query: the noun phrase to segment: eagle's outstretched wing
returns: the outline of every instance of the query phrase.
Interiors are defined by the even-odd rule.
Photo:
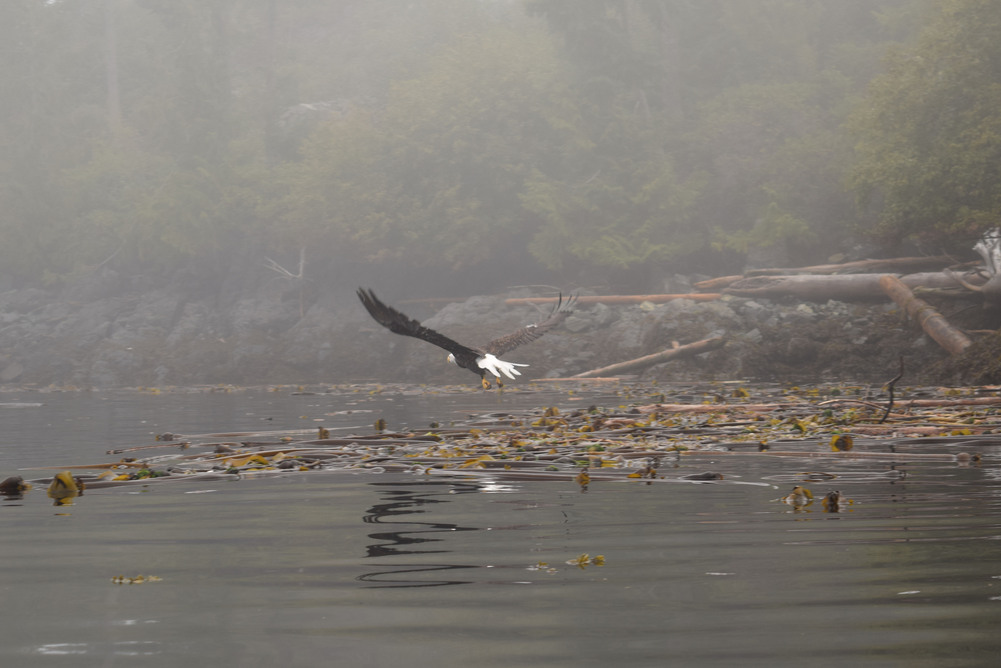
[[[417,321],[387,305],[377,298],[373,291],[358,287],[357,295],[367,310],[375,320],[394,333],[421,339],[450,352],[459,360],[475,360],[481,353],[473,349],[458,343],[447,337],[433,330],[422,325]]]
[[[576,295],[572,295],[564,301],[561,293],[557,302],[548,317],[541,321],[522,328],[515,332],[492,341],[484,346],[484,350],[496,356],[501,355],[519,346],[535,340],[539,338],[548,331],[562,323],[573,311],[576,300]]]

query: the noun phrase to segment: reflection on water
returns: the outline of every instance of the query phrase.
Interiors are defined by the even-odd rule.
[[[478,485],[448,482],[430,481],[415,483],[370,483],[383,493],[383,502],[373,505],[362,518],[364,522],[374,524],[389,524],[402,528],[391,531],[381,531],[368,534],[370,538],[379,542],[367,546],[367,558],[416,554],[447,553],[449,549],[416,549],[422,544],[440,542],[446,538],[432,535],[460,531],[476,531],[477,527],[463,527],[450,523],[419,521],[401,518],[411,515],[419,515],[427,512],[425,506],[450,502],[450,496],[480,492]],[[413,574],[476,568],[470,565],[440,564],[398,564],[380,571],[359,575],[358,581],[374,583],[373,587],[426,587],[469,583],[468,581],[447,579],[432,581],[410,579]]]
[[[55,643],[43,645],[37,648],[36,653],[41,656],[74,656],[81,657],[98,653],[119,657],[144,657],[155,656],[163,652],[159,642],[152,641],[124,641],[119,643],[115,643],[113,647],[95,652],[96,648],[86,643]]]
[[[723,479],[606,482],[594,474],[585,494],[574,481],[442,478],[413,474],[310,471],[264,478],[194,480],[155,486],[88,490],[71,505],[54,509],[43,485],[0,504],[0,582],[8,611],[0,628],[0,664],[7,666],[124,665],[171,667],[184,664],[253,667],[319,665],[440,667],[457,665],[585,668],[614,665],[872,665],[902,667],[994,665],[1001,608],[1001,442],[987,434],[977,444],[980,462],[884,463],[823,457],[809,460],[736,455],[681,458],[662,471],[673,478],[719,471]],[[21,414],[1,437],[18,442],[0,457],[47,467],[99,460],[109,445],[136,444],[79,428],[96,414],[141,416],[146,432],[179,431],[186,420],[205,432],[278,414],[290,421],[332,412],[322,398],[276,397],[218,399],[229,413],[199,416],[182,400],[171,415],[157,396],[113,406],[79,396],[32,414]],[[73,425],[82,453],[44,429],[44,424]],[[797,485],[812,490],[812,502],[797,506],[782,501]],[[141,584],[116,584],[117,575],[158,577]],[[604,566],[575,564],[583,554],[605,556]],[[446,419],[448,407],[412,420]],[[837,489],[838,513],[822,501]],[[920,438],[901,445],[919,449]]]

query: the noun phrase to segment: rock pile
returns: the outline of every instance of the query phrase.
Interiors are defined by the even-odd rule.
[[[386,382],[473,383],[473,375],[444,363],[446,353],[422,342],[392,335],[370,319],[353,294],[356,286],[344,285],[304,301],[299,291],[277,281],[223,304],[218,297],[199,297],[176,286],[111,293],[82,289],[61,295],[35,288],[0,292],[0,384],[11,386],[47,386],[98,387],[382,381]],[[507,355],[512,361],[530,363],[525,379],[568,376],[711,337],[726,337],[723,349],[646,369],[641,378],[687,380],[751,379],[790,382],[883,382],[897,374],[900,354],[907,358],[906,383],[988,382],[989,378],[971,378],[913,323],[906,320],[893,303],[855,304],[833,301],[822,303],[725,297],[715,301],[676,300],[662,304],[581,305],[560,330]],[[537,320],[549,307],[506,303],[507,298],[533,294],[523,290],[497,296],[476,296],[460,302],[400,304],[401,309],[457,340],[475,345]],[[965,309],[975,328],[980,306]],[[971,354],[984,356],[983,345]]]

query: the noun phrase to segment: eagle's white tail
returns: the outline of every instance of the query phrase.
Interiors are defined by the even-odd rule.
[[[520,366],[524,367],[529,365],[527,364],[512,363],[500,359],[489,353],[476,359],[478,367],[482,368],[499,378],[502,373],[510,379],[514,379],[516,375],[521,375],[521,372],[515,368]]]

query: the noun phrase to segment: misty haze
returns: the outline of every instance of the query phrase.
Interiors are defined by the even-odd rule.
[[[603,668],[610,666],[983,666],[997,661],[1001,379],[1001,0],[0,0],[0,529],[5,537],[0,577],[7,612],[0,630],[3,666],[351,666]]]
[[[870,268],[872,273],[970,269],[978,237],[998,223],[997,46],[998,4],[982,0],[609,2],[467,0],[282,2],[275,0],[10,0],[1,4],[0,135],[0,383],[33,386],[92,387],[331,382],[356,380],[466,382],[432,347],[378,330],[353,295],[361,285],[451,335],[484,341],[538,319],[545,307],[506,302],[523,297],[720,294],[720,302],[581,302],[570,330],[523,350],[533,378],[574,375],[682,345],[723,337],[727,345],[694,361],[681,359],[640,370],[650,378],[890,378],[901,354],[913,355],[912,380],[990,381],[981,359],[964,362],[885,314],[898,308],[874,283],[847,294],[835,287],[750,294],[702,282],[759,269],[823,266],[883,258],[940,258],[921,268]],[[977,291],[961,289],[939,309],[964,313],[956,327],[994,328]]]

